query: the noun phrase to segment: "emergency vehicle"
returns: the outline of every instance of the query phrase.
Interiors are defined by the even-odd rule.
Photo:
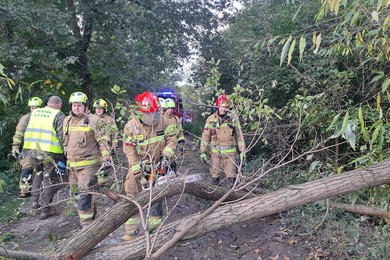
[[[170,98],[174,100],[176,105],[175,110],[174,108],[173,114],[178,117],[182,120],[183,114],[183,106],[182,101],[174,91],[170,90],[162,90],[158,92],[153,92],[153,94],[159,98],[161,98],[165,99]]]

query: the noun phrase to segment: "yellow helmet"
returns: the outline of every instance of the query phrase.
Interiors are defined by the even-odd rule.
[[[94,108],[99,107],[105,108],[104,109],[107,113],[108,109],[108,105],[106,101],[102,99],[99,99],[95,101],[93,105]]]
[[[160,101],[161,108],[166,109],[167,107],[166,108],[166,103],[164,98],[159,97],[159,103]]]
[[[87,104],[88,100],[88,99],[87,95],[81,92],[75,92],[73,93],[72,93],[69,100],[69,104],[76,103],[74,102],[78,102],[82,103]]]
[[[172,99],[170,98],[168,98],[165,100],[167,108],[175,108],[176,106],[175,101]]]
[[[28,106],[31,107],[29,106],[41,107],[43,102],[42,101],[39,97],[34,97],[30,98],[28,102]]]

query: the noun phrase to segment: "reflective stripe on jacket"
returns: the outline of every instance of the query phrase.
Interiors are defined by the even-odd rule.
[[[125,144],[123,149],[128,159],[129,167],[133,173],[140,171],[140,162],[146,160],[153,164],[157,164],[160,160],[160,156],[174,157],[177,144],[175,126],[169,124],[169,122],[167,118],[161,115],[159,122],[152,126],[141,123],[137,117],[132,119],[124,126],[124,137]]]
[[[22,116],[17,124],[15,133],[13,137],[13,146],[15,146],[20,147],[21,143],[22,143],[24,138],[24,134],[28,124],[31,113],[29,113],[27,114]]]
[[[107,145],[105,141],[107,136],[102,134],[98,129],[99,129],[98,125],[104,123],[98,116],[88,113],[76,116],[72,114],[65,118],[63,126],[63,137],[65,153],[68,160],[68,166],[74,168],[80,168],[98,164],[101,164],[101,159],[105,160],[109,158],[109,153]]]
[[[48,107],[35,109],[31,114],[30,119],[24,134],[24,149],[37,150],[58,154],[63,154],[63,149],[60,140],[57,135],[56,129],[54,127],[54,122],[57,114],[61,112],[59,110]]]
[[[169,115],[164,114],[165,117],[168,118],[170,124],[175,126],[176,127],[177,137],[178,142],[183,141],[185,140],[183,130],[181,123],[180,118],[179,118],[173,114],[168,116]]]
[[[205,124],[201,139],[200,151],[205,152],[206,150],[211,148],[211,152],[226,153],[230,153],[235,152],[237,146],[240,152],[245,151],[245,144],[240,125],[238,118],[233,114],[229,112],[223,117],[219,116],[217,111],[208,117]]]

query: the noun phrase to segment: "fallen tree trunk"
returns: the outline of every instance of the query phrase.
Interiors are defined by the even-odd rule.
[[[192,229],[190,233],[182,238],[186,239],[197,236],[247,220],[267,216],[299,206],[308,203],[363,189],[390,183],[390,159],[381,163],[368,167],[329,177],[319,180],[298,185],[290,186],[272,193],[223,206],[219,208],[204,219],[199,225]],[[51,259],[78,259],[84,255],[94,246],[127,220],[131,216],[137,213],[136,207],[127,202],[120,202],[94,222],[91,226],[80,232],[58,247],[55,253],[50,256]],[[128,243],[92,250],[84,259],[112,259],[138,258],[144,256],[145,250],[144,238],[139,238]],[[219,188],[210,194],[210,185],[203,182],[186,184],[185,192],[198,197],[217,200],[227,191]],[[159,248],[174,235],[176,231],[194,219],[198,215],[193,215],[182,220],[164,226],[160,231],[155,249]],[[170,184],[168,190],[158,187],[157,191],[162,192],[156,201],[160,201],[165,197],[177,194],[184,188],[184,183],[177,181]],[[149,199],[149,194],[145,192],[138,195],[136,200],[142,204],[146,204]],[[48,259],[49,255],[31,255],[30,259]],[[233,194],[229,199],[235,200],[241,198],[242,194]],[[13,257],[12,254],[7,254],[0,250],[0,256]]]
[[[54,255],[49,258],[51,259],[78,259],[86,254],[96,245],[111,233],[127,221],[128,218],[138,213],[138,207],[127,201],[122,201],[114,206],[97,219],[89,226],[78,233],[63,244],[59,245]],[[217,200],[223,196],[228,190],[222,187],[215,188],[217,187],[203,181],[191,183],[185,183],[180,180],[174,180],[167,186],[158,186],[152,191],[156,196],[153,200],[153,204],[162,200],[167,197],[171,197],[184,191],[184,193],[192,195],[199,198],[203,198],[209,200]],[[149,192],[142,192],[133,199],[142,205],[147,205],[149,201]],[[227,200],[236,200],[249,195],[245,192],[240,192],[230,195]]]
[[[390,160],[372,166],[325,178],[319,180],[298,185],[294,185],[269,194],[222,206],[209,215],[188,233],[182,239],[187,239],[205,234],[219,229],[228,227],[233,224],[253,219],[267,216],[297,207],[305,204],[355,191],[380,185],[390,183]],[[92,250],[84,259],[125,259],[142,258],[145,254],[145,238],[141,237],[126,243]],[[172,238],[174,234],[180,230],[197,217],[197,213],[184,219],[168,224],[161,229],[155,245],[156,250]]]
[[[330,207],[344,210],[350,212],[363,215],[372,216],[382,218],[390,218],[390,213],[389,211],[385,211],[379,208],[370,206],[362,205],[354,205],[343,203],[330,203]]]

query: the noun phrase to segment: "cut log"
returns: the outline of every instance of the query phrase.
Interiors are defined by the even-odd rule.
[[[186,239],[202,235],[223,228],[228,227],[233,224],[253,219],[267,216],[309,203],[351,192],[390,183],[390,159],[383,162],[364,168],[306,183],[299,185],[294,185],[268,194],[222,206],[208,216],[187,234],[182,239]],[[60,245],[56,250],[54,254],[50,254],[50,259],[79,259],[87,253],[98,243],[137,212],[136,208],[128,202],[120,202],[104,214],[91,225]],[[143,257],[145,253],[145,241],[143,237],[129,242],[92,250],[84,259],[122,259]],[[221,188],[210,193],[211,186],[206,183],[200,182],[186,185],[182,182],[176,181],[166,187],[160,186],[154,191],[159,192],[156,201],[161,201],[163,198],[178,194],[182,190],[197,197],[216,200],[227,191]],[[161,229],[155,247],[157,249],[166,243],[178,230],[198,216],[195,214],[177,222],[169,223]],[[135,199],[141,204],[145,205],[149,199],[148,191],[140,194]],[[29,259],[48,259],[48,255],[41,255],[31,254]],[[228,199],[235,200],[241,198],[242,194],[235,193]],[[13,257],[12,255],[0,250],[0,256]]]
[[[390,213],[389,211],[385,211],[379,208],[371,206],[361,205],[354,205],[343,203],[330,203],[330,207],[344,210],[350,212],[363,215],[372,216],[382,218],[389,218],[390,220]]]
[[[138,210],[136,206],[127,201],[122,201],[114,206],[94,221],[93,221],[91,225],[82,230],[63,244],[59,245],[55,253],[50,259],[79,259],[92,249],[96,245],[111,233],[127,221],[128,218],[138,213]],[[183,193],[190,194],[196,197],[215,201],[222,197],[228,190],[222,187],[215,188],[217,187],[203,181],[185,184],[182,180],[174,180],[167,186],[159,186],[153,191],[156,196],[154,199],[153,204],[162,200],[167,197],[171,197],[178,194]],[[140,205],[147,205],[149,201],[149,192],[142,192],[134,198]],[[249,195],[245,192],[240,192],[230,195],[227,200],[236,200]]]
[[[253,219],[267,216],[294,208],[309,203],[363,189],[390,183],[390,159],[386,161],[366,168],[362,168],[338,175],[328,177],[299,185],[295,185],[261,196],[222,206],[209,215],[187,234],[183,239],[187,239],[205,234],[222,228],[226,228],[233,224]],[[129,242],[93,250],[86,256],[82,259],[126,259],[143,258],[145,255],[145,238],[141,237]],[[172,238],[174,234],[196,218],[197,213],[184,219],[168,224],[161,229],[155,245],[156,250]]]

